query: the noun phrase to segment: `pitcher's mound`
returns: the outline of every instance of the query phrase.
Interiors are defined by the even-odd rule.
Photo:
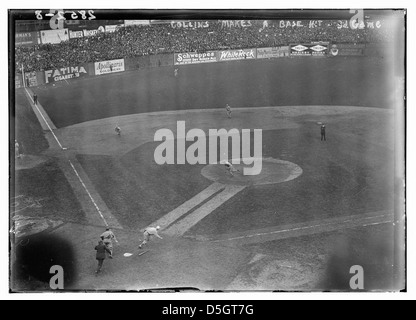
[[[231,175],[223,164],[211,164],[204,167],[201,172],[203,176],[212,181],[224,184],[239,185],[260,185],[275,184],[289,181],[295,179],[301,175],[303,171],[299,166],[291,162],[270,158],[264,158],[262,161],[262,169],[260,174],[252,176],[248,175],[244,175],[244,168],[252,167],[252,165],[248,166],[241,159],[240,164],[234,164],[234,161],[230,161],[236,169],[237,169],[241,172],[234,172],[234,176]]]

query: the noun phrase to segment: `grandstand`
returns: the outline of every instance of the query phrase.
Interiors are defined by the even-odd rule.
[[[17,46],[15,54],[16,69],[20,70],[23,65],[25,72],[40,71],[92,62],[159,54],[166,53],[195,52],[204,52],[212,50],[219,50],[286,46],[292,43],[308,43],[321,41],[335,43],[379,43],[393,40],[388,24],[378,21],[367,21],[365,27],[352,29],[348,21],[328,20],[268,21],[254,20],[242,25],[237,23],[225,23],[221,20],[205,21],[204,27],[190,26],[185,23],[177,25],[169,21],[162,23],[143,25],[127,25],[118,21],[84,22],[83,26],[68,26],[69,33],[68,40],[56,44],[40,43],[24,46]],[[92,32],[92,36],[84,37],[82,30],[99,30],[101,25],[103,32]],[[110,28],[111,32],[105,32],[105,25],[117,26],[117,28]]]

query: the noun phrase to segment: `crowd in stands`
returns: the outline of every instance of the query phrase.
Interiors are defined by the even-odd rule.
[[[162,53],[183,52],[202,52],[210,50],[264,47],[287,45],[294,43],[307,43],[313,41],[346,42],[355,43],[379,42],[388,40],[389,34],[387,28],[362,29],[340,28],[336,21],[330,22],[326,21],[320,26],[312,28],[306,27],[282,27],[277,20],[266,23],[259,21],[252,22],[249,27],[226,27],[222,24],[211,21],[208,28],[175,28],[170,24],[162,24],[147,26],[132,26],[120,28],[114,33],[100,33],[91,37],[77,38],[56,44],[47,44],[30,47],[16,47],[15,56],[16,67],[19,71],[23,64],[25,71],[39,71],[79,65],[83,63],[101,61]]]

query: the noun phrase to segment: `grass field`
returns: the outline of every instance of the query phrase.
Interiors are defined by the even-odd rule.
[[[377,59],[360,57],[327,59],[296,59],[286,58],[261,61],[250,61],[181,66],[179,70],[179,77],[175,79],[172,67],[149,69],[75,82],[68,86],[47,87],[43,90],[39,90],[38,95],[47,112],[57,127],[62,127],[86,121],[136,113],[175,110],[218,108],[223,108],[227,102],[233,107],[282,106],[293,105],[338,105],[392,108],[393,71],[390,64]]]
[[[26,154],[38,154],[48,149],[49,146],[41,127],[33,112],[23,91],[16,91],[15,100],[15,108],[11,112],[11,117],[15,126],[15,139],[17,139],[22,148],[22,152]],[[14,151],[14,144],[13,146],[13,153]]]
[[[303,289],[332,288],[345,289],[331,270],[354,260],[367,266],[373,275],[372,288],[377,288],[378,279],[385,277],[384,285],[390,287],[393,272],[389,266],[394,258],[390,245],[394,242],[391,224],[395,206],[394,150],[395,72],[388,61],[363,57],[337,58],[327,59],[279,59],[183,66],[175,78],[171,67],[148,69],[32,89],[39,95],[39,101],[58,129],[54,133],[69,150],[66,154],[54,153],[59,161],[76,161],[91,192],[120,225],[119,233],[127,242],[120,246],[128,251],[127,243],[137,238],[137,230],[160,221],[168,239],[165,249],[160,243],[154,244],[161,255],[142,258],[148,278],[139,280],[133,276],[136,269],[126,261],[114,261],[109,267],[109,275],[98,282],[92,281],[85,269],[79,285],[83,288],[122,288],[130,281],[139,287],[155,285],[164,279],[173,285],[191,284],[204,269],[207,276],[196,281],[201,287],[239,289]],[[158,143],[153,141],[154,132],[161,128],[174,128],[177,120],[187,121],[187,128],[216,129],[263,129],[263,157],[289,161],[301,167],[304,173],[292,181],[267,185],[246,185],[239,187],[214,183],[200,174],[205,165],[156,165],[153,156]],[[85,212],[75,203],[91,200],[72,195],[64,176],[47,164],[19,178],[18,183],[61,198],[62,193],[69,196],[62,203],[63,216],[68,212],[77,223],[84,224]],[[61,184],[38,188],[36,176],[48,174],[47,181],[59,180]],[[320,128],[317,121],[327,124],[327,142],[320,142]],[[232,119],[228,120],[223,109],[228,102],[234,109]],[[166,216],[182,210],[182,214],[174,221],[166,222]],[[77,244],[86,257],[87,240],[77,240]],[[372,265],[370,253],[381,249],[381,253]],[[115,123],[121,126],[122,134],[119,138],[114,132]],[[150,264],[167,265],[167,270],[150,268]],[[231,254],[236,254],[229,263],[220,259]],[[70,236],[72,229],[67,225],[63,232]],[[281,268],[286,262],[290,264],[292,271]],[[183,227],[178,238],[175,224]],[[337,256],[334,251],[339,251],[352,256]],[[73,189],[76,179],[69,183]],[[84,268],[94,268],[89,263]],[[267,267],[261,263],[267,259]]]

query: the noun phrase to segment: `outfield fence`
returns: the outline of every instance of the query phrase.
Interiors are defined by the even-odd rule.
[[[15,79],[15,88],[25,87],[34,87],[42,85],[83,78],[100,76],[109,74],[150,68],[172,66],[180,66],[192,64],[214,63],[234,61],[265,59],[271,59],[287,57],[297,58],[300,57],[326,57],[349,56],[364,56],[383,57],[389,54],[385,46],[369,44],[334,43],[324,42],[313,42],[309,43],[295,43],[285,46],[228,50],[213,50],[200,53],[194,52],[163,54],[148,55],[130,58],[95,62],[35,72],[25,73],[24,78],[22,74],[16,74]]]

